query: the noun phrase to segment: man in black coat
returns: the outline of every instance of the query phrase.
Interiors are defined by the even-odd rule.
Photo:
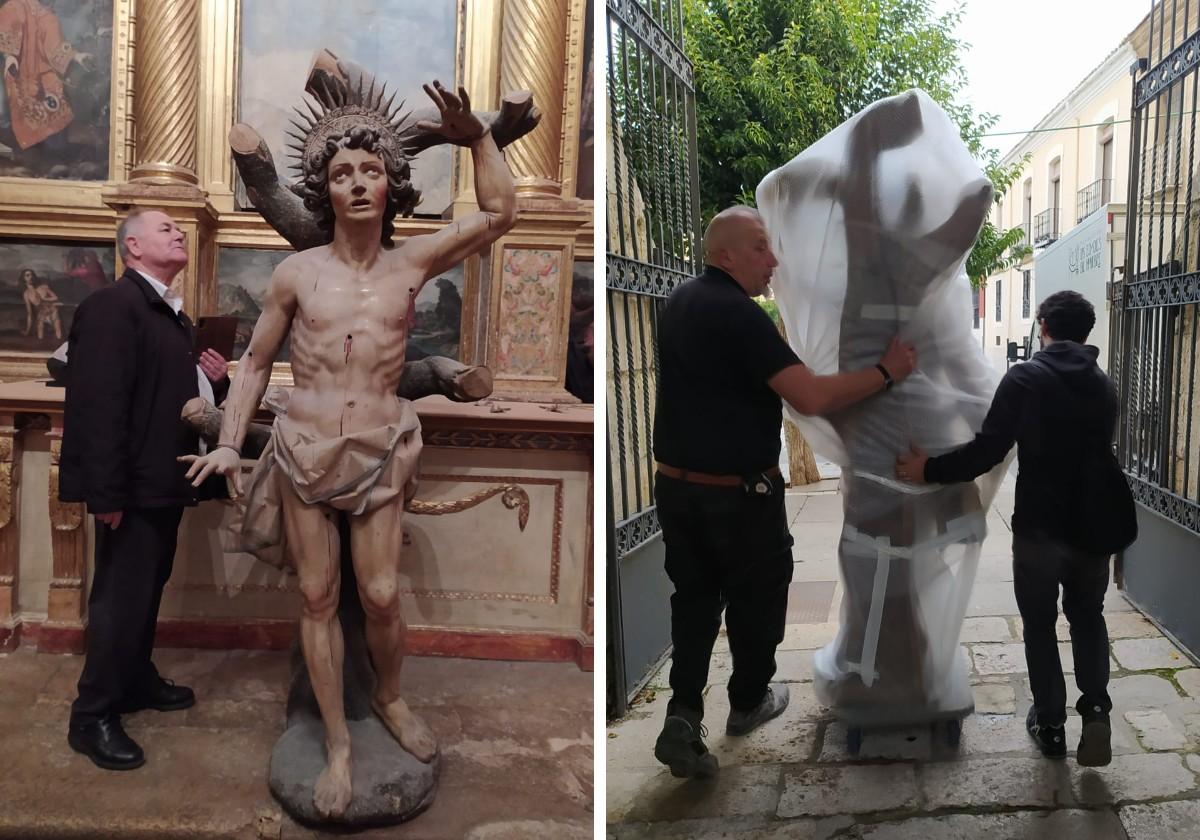
[[[176,459],[197,452],[198,434],[180,421],[183,404],[200,393],[202,375],[223,391],[228,387],[223,360],[208,353],[198,360],[193,349],[193,324],[180,310],[181,302],[167,293],[171,282],[189,262],[184,234],[169,216],[159,211],[135,210],[118,226],[117,245],[127,269],[114,285],[94,292],[80,304],[70,329],[59,499],[84,503],[96,520],[95,570],[89,598],[86,660],[70,715],[69,745],[105,769],[132,769],[144,763],[144,752],[122,729],[119,714],[145,709],[178,710],[194,705],[194,692],[162,678],[150,660],[163,587],[170,575],[183,508],[197,503],[197,491],[185,477],[186,467]]]
[[[1108,636],[1102,609],[1110,575],[1108,559],[1071,545],[1070,534],[1078,530],[1080,513],[1073,504],[1079,493],[1079,457],[1100,457],[1081,448],[1081,441],[1112,442],[1118,406],[1114,385],[1097,364],[1098,348],[1084,344],[1095,323],[1094,307],[1077,292],[1065,291],[1048,296],[1037,312],[1043,349],[1030,362],[1012,367],[1001,381],[981,430],[968,445],[933,458],[916,449],[897,460],[897,477],[909,482],[952,483],[972,480],[1001,462],[1016,442],[1019,465],[1012,522],[1014,589],[1024,628],[1024,642],[1033,700],[1025,724],[1046,757],[1065,758],[1066,687],[1056,637],[1059,589],[1061,585],[1063,610],[1069,622],[1083,730],[1076,756],[1082,766],[1101,766],[1111,761]]]

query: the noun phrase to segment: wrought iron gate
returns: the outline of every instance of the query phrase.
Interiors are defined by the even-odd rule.
[[[1121,397],[1117,450],[1136,498],[1143,507],[1140,540],[1122,558],[1126,589],[1145,610],[1195,650],[1200,649],[1200,619],[1186,619],[1173,602],[1172,590],[1188,590],[1180,576],[1200,578],[1200,294],[1200,178],[1196,131],[1197,94],[1200,89],[1200,9],[1195,0],[1169,0],[1152,4],[1148,22],[1133,35],[1139,58],[1133,69],[1128,218],[1124,278],[1111,286],[1112,373]],[[1183,550],[1187,566],[1165,568]]]
[[[609,460],[607,589],[608,599],[607,699],[609,715],[619,715],[669,647],[669,584],[663,571],[661,538],[653,498],[654,463],[651,437],[657,374],[656,342],[658,309],[673,287],[697,271],[699,206],[692,68],[683,51],[682,0],[606,0],[606,76],[608,119],[606,284],[608,323],[607,415]]]

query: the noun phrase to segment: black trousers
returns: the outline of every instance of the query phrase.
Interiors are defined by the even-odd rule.
[[[89,598],[85,664],[78,685],[78,696],[71,708],[71,724],[88,724],[116,711],[124,699],[133,697],[158,674],[150,661],[162,591],[171,574],[182,507],[125,510],[120,525],[114,530],[97,522],[94,578]]]
[[[1069,623],[1076,682],[1081,694],[1077,707],[1081,714],[1098,706],[1105,713],[1111,711],[1112,703],[1107,690],[1109,679],[1109,654],[1107,630],[1103,613],[1104,600],[1109,581],[1109,558],[1085,554],[1058,540],[1042,534],[1013,536],[1014,588],[1024,627],[1024,644],[1033,698],[1039,721],[1044,725],[1061,725],[1066,719],[1066,691],[1055,628],[1058,615],[1058,599],[1061,586],[1063,612]]]
[[[676,590],[671,598],[672,658],[670,715],[680,707],[703,716],[703,692],[707,682],[711,655],[724,611],[734,670],[727,686],[732,709],[745,712],[759,705],[776,670],[775,651],[784,634],[789,586],[793,571],[791,548],[793,541],[787,526],[782,477],[773,479],[770,496],[749,495],[740,488],[712,487],[674,480],[658,473],[655,500],[666,549],[666,571]]]

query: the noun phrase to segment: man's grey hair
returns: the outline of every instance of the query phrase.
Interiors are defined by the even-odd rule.
[[[116,245],[122,262],[126,262],[129,257],[129,252],[125,241],[127,236],[130,235],[130,228],[140,217],[151,211],[150,208],[138,207],[134,206],[130,211],[128,215],[122,220],[118,226],[116,234]]]

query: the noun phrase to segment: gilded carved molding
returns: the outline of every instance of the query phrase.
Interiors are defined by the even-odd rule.
[[[138,72],[135,106],[137,121],[137,165],[132,176],[134,180],[151,178],[196,185],[197,115],[199,70],[198,7],[197,0],[156,0],[151,3],[140,4],[137,22]]]
[[[83,505],[79,503],[61,502],[59,498],[60,464],[62,442],[60,437],[52,437],[50,441],[51,449],[51,462],[49,472],[48,502],[51,525],[54,530],[69,532],[78,530],[83,522]]]
[[[504,7],[500,69],[500,90],[530,90],[543,116],[539,128],[507,148],[506,156],[518,184],[518,189],[558,196],[561,186],[564,85],[568,13],[565,0],[508,0]]]
[[[420,474],[419,481],[467,482],[546,486],[554,488],[554,505],[552,527],[548,594],[458,591],[454,590],[400,589],[403,594],[437,600],[479,601],[483,600],[551,604],[558,603],[561,560],[564,498],[564,479],[521,476],[465,475],[445,474]]]

